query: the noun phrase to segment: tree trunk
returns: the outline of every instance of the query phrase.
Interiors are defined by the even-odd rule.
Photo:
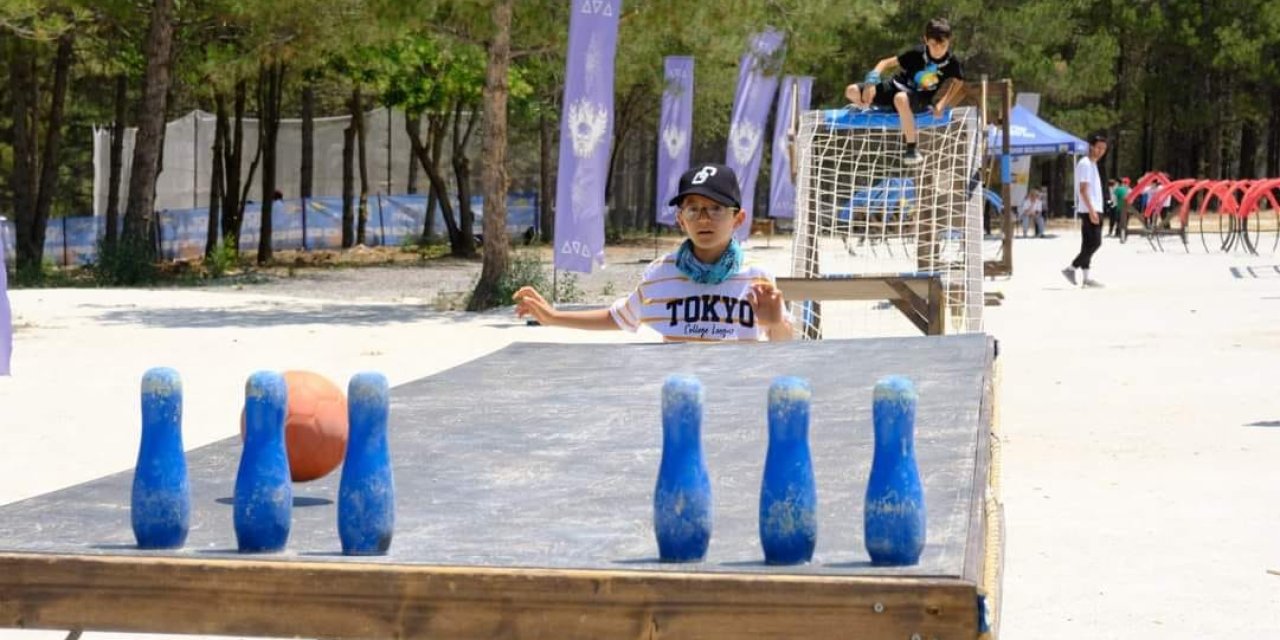
[[[1266,176],[1280,176],[1280,87],[1276,87],[1271,90],[1266,157]]]
[[[241,190],[244,133],[243,123],[247,97],[246,81],[241,80],[236,83],[233,102],[234,120],[233,124],[224,124],[231,136],[229,144],[225,146],[223,155],[225,187],[223,198],[223,242],[232,245],[235,255],[239,256],[239,240],[242,229],[244,206]]]
[[[43,260],[43,241],[35,243],[31,231],[35,225],[35,203],[37,196],[37,106],[40,102],[39,89],[36,79],[36,45],[29,41],[15,37],[10,39],[10,78],[8,87],[12,112],[13,164],[10,176],[16,232],[16,265],[18,269],[39,269]]]
[[[411,135],[411,148],[428,177],[430,192],[428,203],[428,221],[423,224],[428,236],[435,235],[432,231],[434,224],[430,215],[433,205],[439,205],[451,245],[455,243],[459,232],[451,201],[449,200],[447,186],[440,170],[440,161],[443,151],[443,140],[448,127],[448,117],[438,114],[430,114],[428,118],[428,142],[424,146],[417,137]]]
[[[358,215],[356,235],[356,244],[366,245],[366,230],[368,218],[368,175],[366,141],[366,135],[363,108],[362,90],[358,87],[352,92],[351,101],[352,124],[354,128],[358,146],[357,155],[357,162],[360,180]]]
[[[64,113],[68,88],[68,81],[73,52],[73,36],[70,31],[59,38],[55,60],[54,79],[45,134],[35,214],[35,226],[32,230],[33,237],[41,246],[43,244],[59,167],[57,158],[61,144]]]
[[[127,113],[128,83],[126,74],[122,73],[116,76],[115,83],[114,106],[115,119],[112,125],[108,185],[108,198],[104,236],[105,246],[114,250],[119,233],[120,188],[123,170],[123,152]]]
[[[314,166],[314,116],[315,94],[314,84],[308,79],[302,90],[301,118],[301,150],[300,187],[299,197],[307,199],[312,198]]]
[[[238,218],[241,224],[243,222],[245,210],[249,200],[249,192],[251,188],[254,177],[263,155],[263,149],[261,144],[259,143],[240,192],[239,197],[239,209]],[[237,238],[240,236],[237,231]]]
[[[1110,130],[1107,156],[1109,160],[1110,168],[1102,178],[1119,178],[1121,168],[1121,142],[1120,135],[1124,128],[1123,104],[1124,104],[1126,81],[1125,82],[1126,65],[1127,39],[1122,36],[1118,39],[1119,53],[1116,60],[1115,75],[1117,81],[1113,88],[1113,95],[1112,106],[1115,113],[1120,115],[1120,120]]]
[[[1208,176],[1214,179],[1222,179],[1224,175],[1222,159],[1223,155],[1225,137],[1223,133],[1224,124],[1223,109],[1228,108],[1218,97],[1206,98],[1206,104],[1209,108],[1211,114],[1206,125],[1208,129],[1208,143],[1205,148],[1206,154]],[[1207,88],[1214,92],[1230,91],[1230,86],[1224,87],[1216,82],[1207,82]],[[1210,93],[1205,96],[1216,96],[1216,93]]]
[[[459,231],[452,241],[451,254],[458,257],[471,258],[476,256],[476,245],[474,235],[474,213],[471,207],[470,196],[470,161],[467,155],[467,148],[479,118],[479,112],[473,106],[464,128],[461,123],[462,119],[463,104],[459,101],[455,107],[453,125],[453,151],[451,159],[458,187]]]
[[[1258,177],[1257,170],[1257,159],[1259,147],[1259,132],[1257,122],[1251,117],[1245,117],[1242,123],[1240,138],[1239,167],[1237,177],[1241,179],[1254,179]]]
[[[410,152],[407,181],[407,194],[418,194],[419,166],[416,160],[416,156],[411,148]],[[406,131],[409,133],[410,137],[420,138],[421,132],[420,122],[421,114],[413,115],[406,113],[405,118]],[[428,236],[424,232],[424,239]]]
[[[555,123],[548,113],[544,109],[540,116],[540,133],[539,208],[540,230],[542,241],[550,243],[553,239],[555,222],[554,217],[555,189],[556,185],[554,173],[555,167],[554,144],[556,132]]]
[[[342,227],[342,248],[350,248],[355,244],[354,227],[354,211],[353,207],[354,195],[354,171],[353,164],[354,160],[355,132],[354,123],[344,129],[342,194],[343,200]]]
[[[509,90],[507,78],[510,61],[512,8],[514,0],[498,0],[493,7],[494,36],[490,43],[484,94],[484,112],[485,130],[482,153],[483,163],[482,176],[485,211],[483,223],[484,243],[482,272],[468,306],[471,311],[482,310],[511,302],[500,298],[500,284],[508,269],[510,261],[510,250],[506,226],[507,215],[506,198],[509,181],[507,162],[507,107]]]
[[[257,258],[258,264],[267,264],[273,259],[273,211],[276,194],[277,142],[280,123],[283,82],[285,71],[283,63],[277,61],[264,66],[260,72],[259,107],[260,113],[259,132],[260,148],[263,159],[262,172],[262,192],[259,243]]]
[[[418,167],[429,162],[425,149],[421,141],[421,114],[407,114],[405,118],[405,129],[410,142],[410,193],[416,193],[416,175]],[[437,204],[437,196],[435,187],[429,187],[425,211],[421,242],[425,243],[430,242],[434,234],[434,217],[433,213]]]
[[[215,91],[214,97],[215,107],[215,129],[212,153],[213,158],[210,183],[210,195],[205,253],[206,258],[211,257],[218,246],[223,194],[225,190],[224,181],[224,165],[222,160],[227,137],[226,98],[220,91]]]
[[[1143,92],[1142,103],[1143,120],[1142,125],[1142,146],[1139,170],[1139,175],[1153,169],[1154,163],[1154,117],[1150,92]],[[1148,75],[1152,72],[1149,63],[1146,70]]]
[[[173,29],[173,0],[154,0],[146,45],[146,68],[142,100],[131,170],[128,204],[125,217],[124,239],[148,247],[148,252],[154,249],[147,241],[147,232],[153,225],[156,185],[165,124],[166,103],[169,86]]]

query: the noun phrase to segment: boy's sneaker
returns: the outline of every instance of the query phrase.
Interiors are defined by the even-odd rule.
[[[1069,282],[1073,286],[1077,285],[1077,281],[1076,272],[1074,267],[1063,268],[1062,273]]]
[[[1083,282],[1083,287],[1088,288],[1104,288],[1103,284],[1095,280],[1091,279],[1085,279]]]
[[[923,155],[917,150],[912,149],[910,150],[904,151],[902,158],[902,165],[909,167],[920,166],[924,161]]]

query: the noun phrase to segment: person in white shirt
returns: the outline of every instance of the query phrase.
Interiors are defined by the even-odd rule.
[[[1075,211],[1081,222],[1081,248],[1069,267],[1062,269],[1063,276],[1074,286],[1079,282],[1083,287],[1102,287],[1100,283],[1090,278],[1090,269],[1092,265],[1092,257],[1102,243],[1103,184],[1096,164],[1107,151],[1107,139],[1104,133],[1097,132],[1088,136],[1089,154],[1078,161],[1075,168],[1076,200]],[[1082,271],[1082,278],[1077,279],[1076,268]]]
[[[1034,226],[1036,238],[1044,237],[1044,202],[1042,196],[1037,188],[1031,188],[1019,207],[1019,218],[1023,238],[1027,237],[1030,226]]]
[[[725,165],[706,164],[693,167],[681,177],[678,194],[669,204],[679,208],[677,219],[687,238],[677,251],[655,260],[647,267],[635,291],[606,308],[580,311],[557,310],[531,287],[523,287],[514,294],[518,317],[530,317],[544,325],[585,329],[637,331],[646,326],[658,332],[668,342],[779,341],[795,337],[782,294],[768,270],[749,263],[733,234],[735,229],[745,223],[738,183],[733,170]]]

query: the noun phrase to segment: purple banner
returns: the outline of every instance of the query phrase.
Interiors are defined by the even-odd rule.
[[[809,108],[813,78],[786,76],[783,80],[776,114],[771,172],[769,215],[774,218],[794,218],[796,198],[793,170],[796,159],[793,155],[792,136],[798,134],[799,116]]]
[[[778,76],[784,51],[784,37],[782,33],[772,29],[753,35],[747,53],[741,58],[737,88],[731,119],[725,164],[734,170],[738,178],[744,207],[748,213],[746,222],[736,233],[739,240],[745,240],[750,233],[751,211],[754,206],[754,191],[758,175],[767,120],[778,82]]]
[[[555,230],[555,268],[589,274],[595,264],[604,265],[604,223],[606,210],[605,193],[613,125],[614,68],[618,21],[622,0],[572,0],[559,152]]]
[[[692,125],[694,60],[690,57],[669,56],[665,58],[665,88],[662,100],[658,148],[657,173],[657,223],[669,226],[676,226],[676,210],[667,203],[676,195],[680,176],[689,168]]]
[[[7,291],[7,277],[5,257],[5,240],[4,236],[6,231],[2,218],[0,218],[0,375],[6,376],[10,374],[10,370],[12,347],[12,324],[11,311]]]

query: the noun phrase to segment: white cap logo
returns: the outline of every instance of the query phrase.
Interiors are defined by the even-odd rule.
[[[712,176],[716,175],[717,171],[716,167],[712,166],[704,166],[691,180],[691,185],[699,185],[704,183]]]

